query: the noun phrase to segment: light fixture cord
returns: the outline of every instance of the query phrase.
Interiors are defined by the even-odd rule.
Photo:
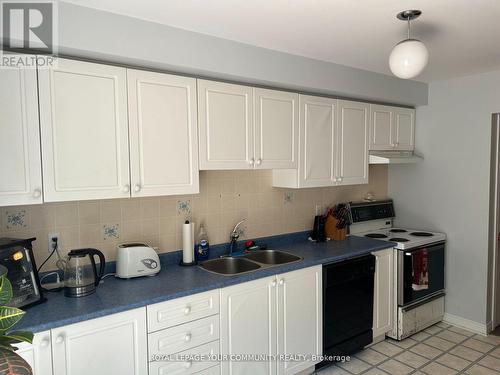
[[[409,41],[410,37],[410,16],[408,16],[407,19],[408,27],[407,34],[407,38]]]

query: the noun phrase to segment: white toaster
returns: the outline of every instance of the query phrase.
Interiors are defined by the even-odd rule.
[[[156,252],[153,248],[143,243],[124,243],[117,246],[116,271],[116,277],[123,278],[130,278],[144,276],[152,276],[156,274],[161,270],[161,266],[158,254]]]

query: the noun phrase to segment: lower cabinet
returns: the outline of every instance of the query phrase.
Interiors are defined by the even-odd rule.
[[[262,358],[247,361],[235,360],[222,361],[222,374],[240,375],[267,374],[294,374],[314,365],[312,361],[301,359],[294,361],[288,361],[286,355],[313,355],[322,353],[322,315],[321,287],[322,267],[317,266],[245,283],[221,289],[221,352],[222,356],[254,355]]]
[[[52,367],[51,338],[51,332],[49,331],[35,333],[32,344],[24,343],[17,344],[18,350],[15,352],[18,354],[32,367],[33,375],[52,375],[53,370]]]
[[[373,327],[373,334],[374,342],[383,340],[385,338],[385,334],[392,329],[393,319],[393,290],[394,280],[393,264],[394,260],[392,248],[375,252],[373,254],[376,258],[376,264],[374,288],[374,304]]]
[[[146,316],[146,307],[128,311],[82,322],[51,330],[53,362],[53,375],[86,375],[90,374],[99,375],[111,374],[132,375],[143,375],[148,374]]]

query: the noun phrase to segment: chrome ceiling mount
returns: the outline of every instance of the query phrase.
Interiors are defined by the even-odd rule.
[[[406,10],[397,14],[397,18],[400,20],[406,21],[410,21],[415,19],[419,17],[422,13],[422,11],[418,10]]]

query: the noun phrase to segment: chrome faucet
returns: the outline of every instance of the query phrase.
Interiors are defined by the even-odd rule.
[[[238,229],[241,224],[247,220],[248,219],[244,219],[240,221],[234,226],[234,227],[231,233],[230,234],[230,247],[229,256],[232,256],[234,248],[239,237]]]

